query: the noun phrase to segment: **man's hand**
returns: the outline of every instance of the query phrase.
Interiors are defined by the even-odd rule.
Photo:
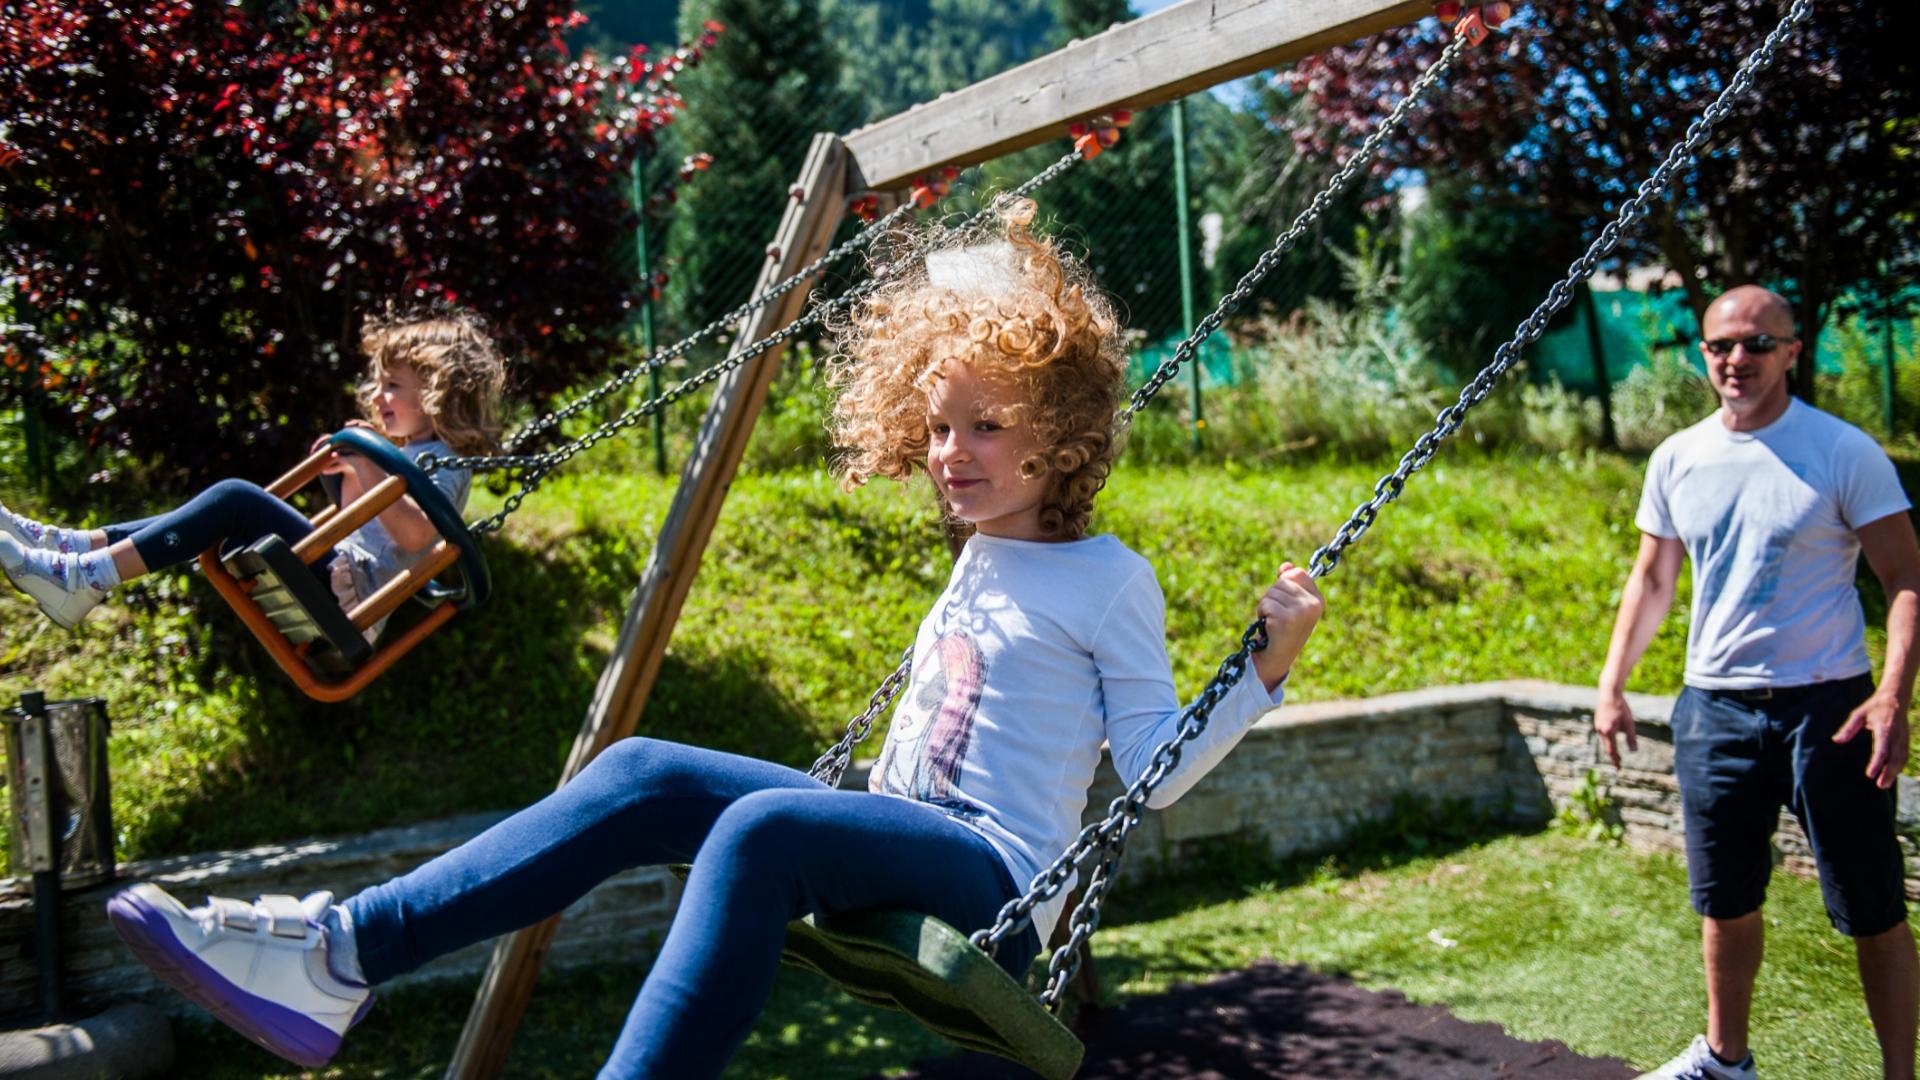
[[[1289,672],[1305,645],[1324,610],[1324,600],[1313,578],[1307,571],[1284,561],[1275,580],[1256,605],[1256,615],[1265,620],[1268,643],[1264,649],[1252,655],[1255,669],[1270,694]]]
[[[1848,743],[1864,729],[1872,734],[1872,750],[1865,774],[1882,789],[1891,788],[1897,781],[1909,757],[1909,727],[1906,704],[1887,688],[1882,688],[1850,714],[1848,719],[1832,738],[1835,743]]]
[[[1600,735],[1612,764],[1617,768],[1621,767],[1622,761],[1616,739],[1623,734],[1629,752],[1638,752],[1636,723],[1623,693],[1608,694],[1602,693],[1596,706],[1594,718],[1594,729]]]

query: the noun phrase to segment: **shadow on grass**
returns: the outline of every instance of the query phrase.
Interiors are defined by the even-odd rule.
[[[1175,872],[1154,865],[1115,891],[1102,909],[1102,925],[1150,922],[1245,897],[1250,890],[1276,891],[1312,882],[1331,883],[1365,873],[1400,866],[1417,859],[1437,857],[1460,851],[1492,838],[1520,833],[1506,807],[1477,808],[1465,800],[1438,800],[1401,793],[1384,816],[1355,820],[1345,840],[1331,849],[1275,859],[1259,841],[1213,840],[1183,860]],[[1130,975],[1119,960],[1111,977],[1102,958],[1102,982],[1117,981]]]
[[[947,1054],[951,1048],[904,1017],[855,1002],[811,974],[782,968],[771,1002],[725,1075],[736,1078],[781,1076],[842,1080],[902,1068],[913,1059]],[[568,1078],[594,1075],[611,1049],[646,973],[641,965],[609,965],[542,975],[514,1043],[503,1075],[510,1078]],[[476,984],[463,981],[404,989],[386,995],[347,1040],[340,1056],[323,1075],[340,1080],[403,1077],[440,1078],[464,1023]],[[222,1080],[250,1080],[307,1075],[221,1026],[180,1025],[176,1075]]]
[[[231,847],[307,834],[353,832],[467,811],[524,805],[551,791],[590,703],[612,635],[645,555],[604,534],[580,534],[554,555],[494,542],[486,549],[496,588],[488,606],[461,613],[358,697],[336,706],[305,699],[217,602],[208,598],[206,616],[229,627],[199,662],[202,682],[231,674],[254,681],[258,706],[246,710],[240,751],[179,796],[138,840],[141,851],[187,851]],[[742,647],[707,656],[669,654],[639,730],[645,734],[792,763],[807,763],[817,751],[813,721],[773,689],[764,677],[768,662]]]
[[[1263,961],[1239,972],[1131,1000],[1122,1008],[1084,1017],[1078,1029],[1089,1049],[1078,1079],[1156,1077],[1315,1077],[1324,1080],[1480,1080],[1487,1077],[1527,1077],[1540,1080],[1628,1080],[1638,1071],[1617,1059],[1587,1060],[1556,1041],[1527,1042],[1508,1037],[1496,1024],[1463,1022],[1441,1007],[1413,1005],[1402,994],[1365,990],[1343,977]],[[919,1063],[904,1076],[918,1080],[1027,1080],[1036,1074],[985,1054],[964,1054]]]

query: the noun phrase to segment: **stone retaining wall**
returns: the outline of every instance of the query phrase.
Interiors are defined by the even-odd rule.
[[[1589,729],[1593,690],[1529,681],[1437,688],[1358,701],[1292,706],[1267,716],[1213,774],[1172,808],[1147,815],[1130,842],[1130,868],[1153,864],[1174,868],[1221,839],[1261,844],[1278,856],[1334,848],[1358,822],[1387,814],[1398,794],[1466,800],[1485,810],[1505,810],[1519,825],[1542,823],[1602,760]],[[247,897],[266,892],[301,894],[326,887],[343,895],[394,876],[486,829],[502,814],[479,814],[337,840],[320,840],[127,864],[121,880],[154,880],[192,904],[208,893]],[[550,960],[560,966],[650,956],[671,917],[679,886],[664,872],[645,869],[613,878],[571,908]],[[68,893],[63,920],[69,995],[83,1010],[130,998],[150,998],[173,1010],[190,1011],[185,1000],[165,991],[118,944],[103,916],[103,902],[116,885]],[[1681,846],[1666,698],[1634,697],[1641,747],[1619,772],[1601,769],[1633,844],[1673,850]],[[0,883],[0,1013],[32,1009],[36,985],[31,906],[24,880]],[[484,968],[491,949],[483,944],[437,960],[406,980],[471,978]],[[1807,872],[1806,846],[1796,824],[1784,814],[1778,841],[1787,868]],[[1920,834],[1920,789],[1903,777],[1900,793],[1903,833]],[[1123,787],[1105,766],[1087,807],[1096,818]],[[1920,896],[1920,851],[1907,839],[1909,896]],[[856,768],[847,783],[864,788],[866,774]]]

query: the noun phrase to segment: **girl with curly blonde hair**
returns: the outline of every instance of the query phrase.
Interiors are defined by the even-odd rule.
[[[231,479],[216,483],[179,508],[157,516],[91,530],[64,529],[28,519],[0,506],[0,570],[59,626],[72,628],[115,587],[152,571],[186,562],[217,542],[240,547],[276,533],[292,544],[313,530],[303,513],[250,481]],[[428,453],[484,454],[497,448],[500,425],[497,414],[505,380],[505,363],[479,319],[460,310],[372,316],[365,324],[361,341],[370,369],[355,393],[365,419],[348,422],[381,433],[415,460]],[[348,609],[419,560],[438,538],[438,532],[411,497],[404,497],[337,545],[332,555],[313,563],[315,572]],[[349,504],[387,475],[364,456],[335,454],[322,471],[339,479],[339,501]],[[431,479],[456,507],[463,509],[471,487],[468,471],[442,468]],[[324,434],[312,444],[316,453],[328,442]]]
[[[137,885],[109,902],[109,915],[137,955],[252,1039],[305,1066],[323,1065],[369,1004],[369,989],[442,954],[557,914],[607,877],[642,864],[692,863],[677,915],[600,1077],[716,1077],[767,1000],[789,920],[876,908],[918,910],[968,933],[984,928],[1074,836],[1104,745],[1123,776],[1137,776],[1182,719],[1164,643],[1163,600],[1150,565],[1112,537],[1088,534],[1088,515],[1113,459],[1122,362],[1117,319],[1079,264],[1030,231],[1031,203],[1011,203],[989,235],[934,232],[911,236],[883,283],[837,331],[835,430],[846,484],[928,475],[947,516],[971,532],[944,593],[920,625],[907,684],[867,791],[833,790],[802,770],[641,737],[617,742],[557,792],[418,870],[334,904],[332,894],[221,901],[191,911],[154,885]],[[1249,676],[1228,693],[1155,790],[1151,805],[1171,803],[1225,755],[1254,720],[1271,709],[1322,608],[1310,578],[1287,565],[1257,605],[1270,635]],[[998,947],[995,959],[1017,979],[1061,915],[1055,898]],[[267,931],[273,924],[300,927],[299,937]]]

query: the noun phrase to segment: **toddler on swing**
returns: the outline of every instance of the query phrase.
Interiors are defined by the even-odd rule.
[[[1035,208],[1022,199],[1001,205],[998,242],[964,247],[965,235],[934,235],[931,254],[881,285],[836,332],[834,432],[847,487],[880,475],[907,483],[924,471],[948,519],[970,533],[945,590],[918,628],[911,673],[867,792],[833,790],[801,771],[741,756],[635,737],[613,745],[561,789],[412,872],[336,903],[330,893],[240,901],[217,898],[190,910],[153,884],[130,887],[107,905],[117,931],[155,972],[261,1045],[302,1066],[324,1065],[371,1003],[370,989],[437,956],[554,916],[611,875],[644,864],[692,863],[679,908],[601,1077],[715,1077],[747,1036],[771,989],[788,921],[806,915],[892,907],[929,914],[966,933],[982,929],[1075,836],[1104,743],[1123,777],[1139,775],[1157,745],[1175,734],[1181,713],[1165,648],[1163,599],[1150,564],[1113,537],[1086,534],[1090,510],[1114,459],[1124,356],[1119,321],[1082,266],[1027,229]],[[1281,696],[1280,687],[1324,607],[1309,575],[1288,563],[1257,603],[1270,641],[1154,794],[1153,806],[1166,806],[1204,775]],[[1019,979],[1061,912],[1059,897],[1035,909],[1030,927],[1000,944],[995,960]]]
[[[249,481],[230,479],[216,483],[170,513],[91,530],[58,528],[21,516],[0,505],[0,570],[56,624],[70,630],[116,586],[153,571],[187,562],[215,543],[242,547],[274,533],[293,544],[313,530],[303,513]],[[370,367],[356,394],[365,418],[348,423],[381,433],[416,461],[425,454],[487,454],[497,446],[500,425],[496,414],[506,375],[503,360],[477,319],[462,312],[368,319],[360,343]],[[413,499],[404,496],[312,565],[314,572],[348,610],[423,557],[440,535]],[[364,456],[335,454],[322,471],[340,477],[340,501],[345,506],[388,475]],[[457,508],[463,508],[471,488],[468,471],[440,468],[431,479]],[[318,452],[328,439],[322,435],[312,446]]]

